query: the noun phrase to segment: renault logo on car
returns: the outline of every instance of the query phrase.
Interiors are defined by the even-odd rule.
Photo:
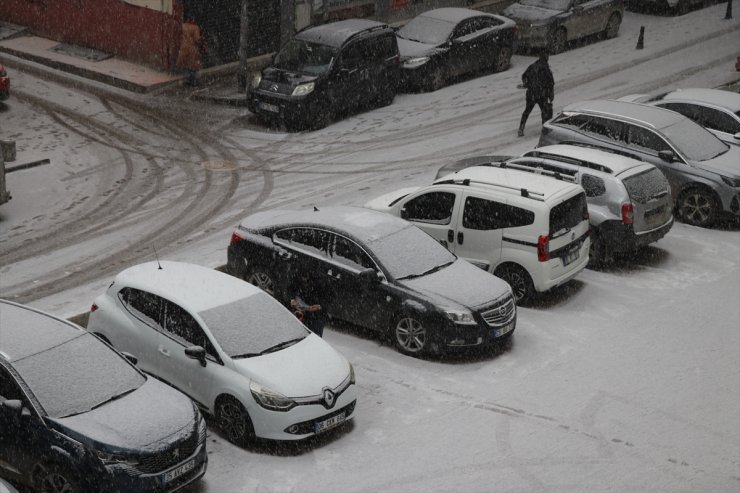
[[[324,389],[323,394],[323,399],[326,407],[329,408],[333,407],[335,400],[335,395],[332,390],[328,389]]]

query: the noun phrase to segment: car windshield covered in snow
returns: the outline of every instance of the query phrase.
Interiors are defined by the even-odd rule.
[[[86,412],[116,398],[132,392],[145,383],[146,379],[126,361],[93,335],[88,333],[83,334],[44,351],[17,360],[14,365],[20,375],[33,392],[41,405],[49,416],[58,418]]]
[[[285,44],[274,60],[274,66],[277,68],[290,71],[318,75],[325,73],[330,67],[337,53],[336,48],[324,45],[294,39]]]
[[[290,345],[308,336],[308,331],[293,314],[264,292],[248,297],[203,311],[199,313],[222,349],[228,356],[233,358],[257,356]]]
[[[423,16],[418,16],[412,20],[397,32],[398,37],[412,41],[435,45],[441,44],[447,40],[456,24],[447,21]]]
[[[414,226],[410,226],[383,237],[368,242],[372,250],[391,276],[396,279],[400,279],[408,277],[415,277],[430,273],[454,262],[457,257],[420,229]]]
[[[572,0],[521,0],[517,2],[523,5],[536,7],[560,11],[565,11],[569,9]]]
[[[689,160],[700,161],[711,159],[728,151],[729,147],[707,130],[695,123],[687,119],[682,120],[661,130],[674,146],[675,145]]]

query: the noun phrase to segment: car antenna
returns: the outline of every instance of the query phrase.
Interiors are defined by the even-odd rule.
[[[154,246],[153,248],[158,265],[158,270],[163,270],[163,269],[160,262],[158,258],[158,253],[157,255],[156,249]]]

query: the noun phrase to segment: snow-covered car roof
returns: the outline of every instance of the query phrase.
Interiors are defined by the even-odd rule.
[[[555,145],[545,146],[526,152],[524,155],[531,155],[531,153],[545,153],[558,155],[601,165],[611,170],[613,174],[617,175],[625,171],[638,167],[648,165],[645,162],[618,154],[598,149],[583,146],[579,146],[560,144]]]
[[[85,334],[84,330],[66,321],[26,306],[0,299],[0,355],[9,361],[15,361],[59,345]]]
[[[542,194],[544,201],[569,189],[580,188],[578,185],[553,179],[546,176],[535,175],[529,172],[511,169],[487,166],[473,166],[443,177],[434,183],[444,182],[448,180],[461,181],[469,179],[471,182],[470,186],[476,186],[501,185],[517,191],[524,189],[532,193]]]
[[[153,261],[131,267],[121,272],[116,276],[114,286],[120,289],[125,286],[146,291],[165,298],[186,307],[190,310],[198,313],[211,308],[227,304],[237,300],[249,297],[262,292],[259,288],[232,276],[213,269],[193,264],[170,261]]]
[[[296,35],[296,39],[322,44],[339,48],[350,38],[356,34],[370,28],[388,26],[380,22],[364,19],[347,19],[345,20],[329,23],[308,28],[300,32]]]
[[[279,209],[259,212],[244,219],[241,224],[243,228],[256,231],[266,229],[293,226],[311,226],[343,232],[364,243],[388,236],[398,231],[414,226],[404,220],[390,215],[360,207],[343,206],[331,207],[319,207],[315,210],[311,208],[296,210]]]
[[[691,88],[687,89],[679,89],[666,94],[655,100],[668,101],[679,101],[704,103],[727,109],[735,113],[740,112],[740,94],[734,92],[716,89],[696,88]]]
[[[636,103],[622,101],[608,100],[589,100],[570,104],[563,109],[563,113],[572,112],[582,112],[597,115],[613,116],[636,120],[659,129],[672,125],[686,119],[684,116],[672,111],[652,106]]]
[[[427,17],[448,22],[455,23],[455,24],[463,20],[468,18],[481,16],[496,17],[504,21],[504,17],[497,16],[479,11],[465,8],[448,7],[446,8],[440,8],[427,11],[419,15],[421,17]]]

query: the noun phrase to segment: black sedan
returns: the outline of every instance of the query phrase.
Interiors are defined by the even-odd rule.
[[[389,334],[400,352],[413,355],[429,352],[440,352],[447,348],[484,345],[511,336],[516,324],[516,309],[511,290],[505,282],[457,257],[414,225],[398,218],[368,209],[352,207],[337,207],[309,210],[276,210],[257,213],[244,219],[233,233],[228,251],[228,268],[230,273],[256,285],[286,304],[291,297],[291,286],[308,276],[312,290],[323,293],[322,307],[331,317]]]
[[[396,33],[402,66],[402,83],[408,88],[436,91],[454,77],[483,71],[502,71],[508,68],[516,44],[517,30],[515,23],[508,18],[463,8],[442,8],[428,11],[414,18]]]
[[[43,492],[168,492],[177,490],[201,477],[207,466],[205,421],[196,407],[184,394],[138,371],[131,362],[92,334],[70,323],[24,306],[0,300],[0,453],[0,475]]]

